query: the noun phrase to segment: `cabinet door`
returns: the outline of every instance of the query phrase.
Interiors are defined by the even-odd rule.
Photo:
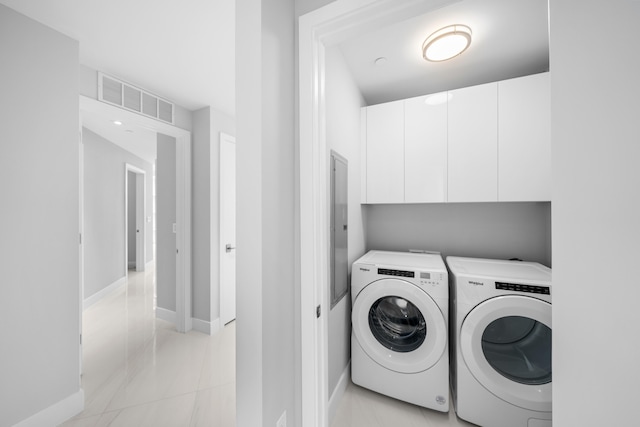
[[[403,101],[398,101],[367,107],[366,112],[366,120],[367,138],[366,154],[367,182],[366,197],[367,203],[404,203],[404,106]]]
[[[426,97],[420,97],[405,100],[405,202],[410,203],[433,202],[445,202],[447,198],[447,105],[445,92],[444,102],[437,105],[429,105],[425,103]]]
[[[497,201],[497,176],[498,168],[497,161],[498,157],[497,148],[497,83],[486,84],[452,91],[448,104],[448,202]]]
[[[499,201],[551,201],[551,168],[550,105],[549,73],[543,73],[505,81],[498,82],[499,104]]]

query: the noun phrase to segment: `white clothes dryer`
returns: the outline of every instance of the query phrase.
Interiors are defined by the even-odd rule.
[[[370,251],[352,265],[352,336],[351,340],[352,374],[353,383],[385,395],[420,406],[446,412],[449,408],[448,321],[448,272],[440,254]]]
[[[445,258],[451,274],[451,322],[452,326],[451,349],[451,384],[455,410],[460,418],[484,427],[552,427],[552,374],[551,351],[552,342],[551,299],[551,269],[537,263],[454,257]]]

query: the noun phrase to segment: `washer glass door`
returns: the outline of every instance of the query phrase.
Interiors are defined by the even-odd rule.
[[[428,369],[437,363],[446,352],[447,344],[447,332],[445,315],[432,297],[414,283],[394,278],[385,278],[373,282],[363,288],[355,298],[352,310],[352,328],[355,339],[367,355],[377,363],[390,370],[403,373],[417,373]]]
[[[369,325],[374,336],[380,344],[391,350],[398,352],[408,352],[416,350],[425,341],[427,333],[427,327],[425,319],[421,312],[413,303],[406,299],[399,296],[387,296],[379,299],[372,305],[369,311]]]

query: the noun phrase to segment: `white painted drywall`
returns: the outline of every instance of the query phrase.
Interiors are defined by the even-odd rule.
[[[263,326],[264,322],[263,309],[263,281],[263,222],[262,205],[263,201],[262,180],[262,146],[263,100],[263,58],[267,57],[263,52],[262,6],[263,0],[236,0],[236,64],[237,176],[236,222],[237,226],[237,299],[236,336],[236,407],[237,427],[248,427],[273,425],[274,423],[263,423],[263,388],[268,384],[263,377]],[[287,386],[283,383],[275,386],[271,392],[277,394]],[[273,12],[283,14],[288,10],[280,6]],[[286,292],[286,287],[282,285],[282,292]]]
[[[504,259],[518,258],[551,266],[551,222],[549,202],[534,202],[530,203],[460,203],[426,204],[367,205],[365,225],[367,240],[367,250],[383,250],[406,251],[411,249],[439,251],[445,257],[450,255]]]
[[[152,180],[153,170],[151,164],[123,149],[88,129],[83,128],[84,159],[84,249],[85,269],[84,298],[87,299],[126,275],[125,266],[124,214],[125,210],[124,196],[125,182],[124,176],[126,163],[132,164],[146,172],[146,189],[145,202],[147,215],[152,215]],[[146,231],[146,262],[153,261],[153,234],[152,223],[145,223]],[[132,181],[135,190],[135,174],[130,172],[130,190]],[[135,260],[135,251],[128,250],[129,260]],[[130,231],[135,232],[135,213],[131,223]]]
[[[193,295],[192,304],[192,317],[206,321],[210,321],[219,318],[219,155],[220,131],[235,136],[235,120],[227,115],[208,107],[192,112],[192,191],[193,195],[192,226],[192,269],[193,273],[192,278]]]
[[[209,307],[210,303],[211,273],[211,253],[210,232],[211,226],[210,203],[211,196],[210,183],[211,166],[209,162],[211,142],[210,107],[192,112],[192,195],[192,244],[192,317],[207,321],[211,321]]]
[[[297,284],[295,277],[295,179],[295,67],[294,0],[238,0],[236,4],[237,152],[237,282],[238,301],[236,326],[237,330],[237,427],[273,426],[286,409],[289,425],[299,425],[299,407],[296,403],[296,391],[300,389],[296,368],[296,342],[300,329],[295,307],[300,303],[294,299]]]
[[[638,335],[640,290],[637,268],[640,258],[640,142],[639,112],[640,86],[640,57],[636,41],[640,38],[640,1],[616,0],[604,2],[568,0],[550,2],[551,123],[553,186],[552,212],[553,232],[553,387],[554,426],[620,426],[638,424],[638,380],[640,376],[640,339]]]
[[[341,51],[337,48],[328,48],[326,52],[326,72],[325,79],[327,146],[346,158],[348,162],[348,250],[349,276],[351,272],[351,264],[365,253],[365,241],[363,219],[363,209],[360,203],[360,125],[361,108],[365,102],[357,87],[347,66]],[[351,296],[349,292],[329,313],[328,346],[328,399],[332,395],[344,370],[347,368],[350,358],[351,318]]]
[[[81,392],[79,371],[80,297],[79,272],[79,149],[78,42],[0,5],[0,126],[1,130],[0,155],[0,270],[2,274],[0,289],[0,336],[2,340],[0,355],[0,425],[9,427]]]
[[[163,309],[176,312],[176,235],[173,231],[173,226],[176,222],[176,138],[158,133],[157,139],[156,184],[156,240],[157,244],[156,251],[156,282],[157,306]]]

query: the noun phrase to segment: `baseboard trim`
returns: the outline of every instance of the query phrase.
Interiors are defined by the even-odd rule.
[[[220,322],[219,318],[214,320],[213,322],[206,321],[192,317],[191,321],[193,330],[209,335],[213,335],[220,330]],[[176,323],[176,312],[159,307],[156,307],[156,318],[166,321],[175,325]]]
[[[83,302],[83,310],[85,310],[89,307],[96,303],[101,299],[108,294],[112,292],[120,286],[126,283],[127,278],[128,277],[124,276],[89,297],[85,298]]]
[[[219,318],[214,320],[213,322],[206,321],[196,318],[192,318],[192,325],[193,329],[202,333],[209,335],[214,335],[220,328],[220,323]]]
[[[84,410],[84,392],[82,388],[79,391],[41,411],[22,421],[14,425],[14,427],[31,427],[52,426],[59,425],[75,416]]]
[[[329,424],[332,422],[336,414],[341,400],[344,394],[349,383],[351,368],[351,362],[350,360],[340,377],[337,385],[333,391],[329,400],[328,413]]]
[[[175,325],[176,323],[176,313],[177,312],[166,309],[160,307],[156,307],[156,318],[163,320]]]

